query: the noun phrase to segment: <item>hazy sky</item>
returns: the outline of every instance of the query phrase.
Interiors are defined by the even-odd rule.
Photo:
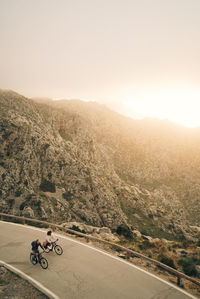
[[[152,116],[169,119],[190,126],[200,125],[200,0],[0,0],[0,88],[12,89],[28,97],[37,96],[56,98],[78,98],[98,101],[105,103],[118,111],[130,116]]]

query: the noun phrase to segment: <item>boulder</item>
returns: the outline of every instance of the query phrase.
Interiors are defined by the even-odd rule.
[[[96,227],[92,226],[77,222],[70,222],[66,223],[63,223],[62,226],[67,228],[71,229],[88,234],[89,234],[97,238],[100,238],[111,242],[115,242],[119,241],[119,239],[116,235],[112,234],[110,229],[106,227]]]
[[[70,222],[66,223],[63,223],[62,226],[67,228],[75,230],[81,232],[85,232],[85,225],[83,223],[75,222]]]
[[[106,227],[102,227],[100,228],[99,229],[99,233],[102,234],[102,233],[111,234],[111,232],[110,228]]]
[[[142,236],[143,239],[148,241],[151,242],[153,241],[153,238],[149,236],[143,235]]]

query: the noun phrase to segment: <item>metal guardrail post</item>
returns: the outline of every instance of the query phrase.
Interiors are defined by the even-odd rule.
[[[181,283],[181,279],[179,275],[177,277],[177,284],[180,288]]]
[[[177,279],[177,286],[182,287],[180,288],[184,288],[184,285],[183,278],[181,278],[178,274]]]
[[[127,252],[126,255],[126,259],[129,260],[130,260],[131,255],[130,252]]]

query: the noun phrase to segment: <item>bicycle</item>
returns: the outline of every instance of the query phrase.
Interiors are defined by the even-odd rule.
[[[62,255],[63,251],[62,247],[56,243],[58,240],[57,238],[55,241],[51,243],[52,248],[47,247],[49,246],[44,247],[44,250],[46,253],[50,253],[49,252],[54,250],[55,251],[57,255]]]
[[[30,255],[30,260],[33,265],[36,265],[38,262],[43,269],[47,269],[48,267],[48,263],[47,259],[42,256],[42,253],[39,253],[39,254],[31,252]]]

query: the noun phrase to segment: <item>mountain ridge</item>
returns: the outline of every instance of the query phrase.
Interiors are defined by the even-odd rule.
[[[98,226],[107,226],[116,231],[129,234],[132,226],[149,235],[170,238],[190,238],[193,234],[189,225],[199,225],[199,181],[200,157],[198,149],[200,148],[200,137],[197,130],[185,130],[172,124],[170,129],[166,122],[158,121],[159,127],[149,120],[132,120],[108,109],[104,106],[94,103],[72,101],[48,101],[42,104],[38,101],[31,100],[10,91],[0,91],[1,118],[0,129],[0,210],[33,217],[53,220],[58,222],[79,221]]]

